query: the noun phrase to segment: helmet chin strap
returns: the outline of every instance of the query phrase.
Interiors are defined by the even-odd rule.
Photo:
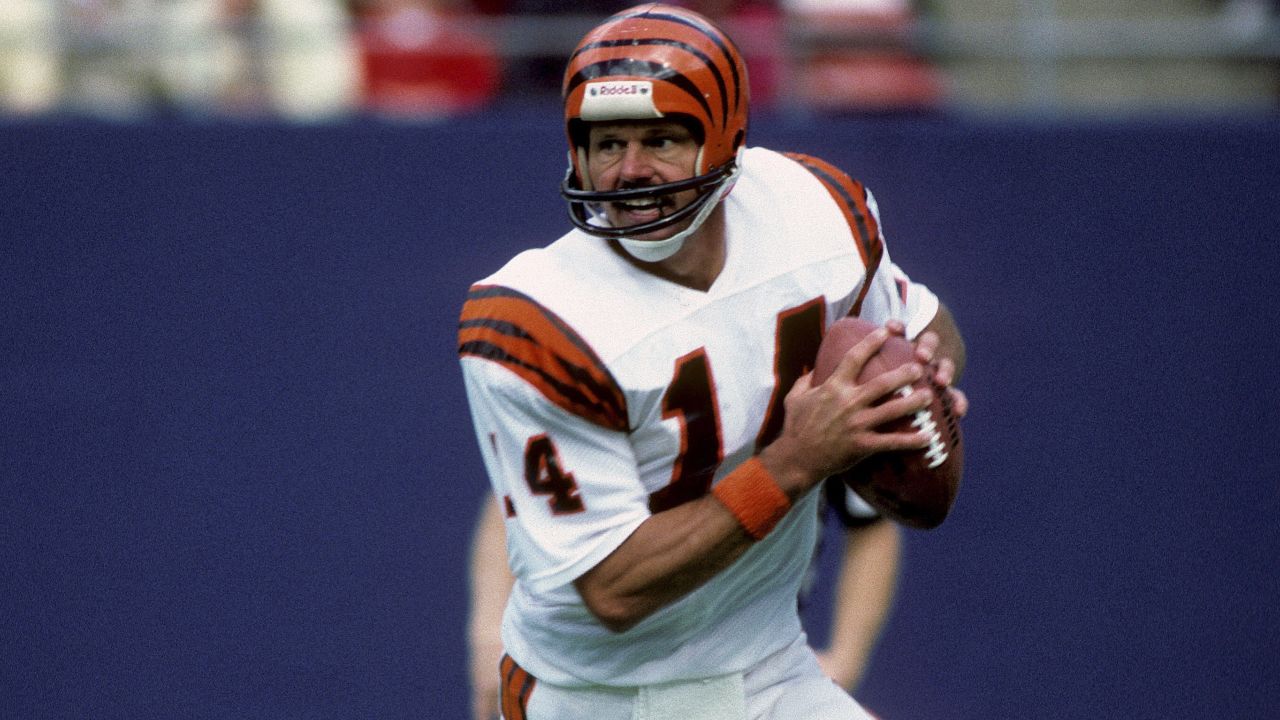
[[[702,206],[693,218],[688,227],[669,238],[658,240],[642,240],[623,237],[617,238],[619,243],[632,257],[643,262],[659,262],[670,258],[682,248],[686,240],[699,229],[715,208],[732,188],[741,170],[742,150],[740,149],[735,167],[728,177],[712,191],[712,196],[704,201]]]

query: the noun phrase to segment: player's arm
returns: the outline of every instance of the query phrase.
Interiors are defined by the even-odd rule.
[[[846,528],[842,557],[836,574],[829,647],[817,655],[826,674],[846,690],[853,691],[860,681],[889,614],[896,592],[901,546],[901,530],[895,523],[881,519]]]
[[[944,304],[939,303],[937,313],[916,339],[917,357],[926,364],[932,360],[936,360],[939,365],[934,379],[938,384],[949,388],[953,398],[953,406],[956,413],[962,417],[968,412],[968,401],[964,393],[954,386],[960,379],[966,364],[966,350],[964,341],[952,314]]]
[[[468,637],[473,720],[496,720],[499,716],[500,681],[498,668],[503,650],[500,634],[502,616],[514,579],[507,562],[503,521],[497,505],[490,495],[482,505],[473,537],[469,568],[470,594]]]
[[[911,384],[923,371],[919,365],[907,364],[859,386],[855,380],[868,358],[880,349],[888,333],[874,332],[852,349],[827,381],[815,388],[807,375],[799,380],[785,398],[785,420],[780,436],[753,460],[743,464],[719,482],[712,493],[650,516],[613,552],[574,581],[587,606],[607,628],[621,632],[699,587],[739,558],[762,535],[749,529],[742,511],[726,488],[766,489],[771,486],[786,498],[781,513],[823,479],[874,453],[923,447],[925,437],[916,433],[882,433],[875,430],[890,420],[916,411],[931,400],[927,391],[875,404],[893,389]]]
[[[655,514],[643,522],[629,538],[612,553],[573,582],[588,608],[608,628],[616,632],[626,631],[653,613],[693,591],[729,566],[751,546],[753,539],[743,531],[735,515],[712,495],[705,496]]]
[[[571,331],[528,298],[496,286],[476,286],[464,308],[459,339],[465,381],[482,453],[496,492],[511,502],[516,525],[507,529],[523,547],[520,582],[548,591],[571,580],[588,608],[607,628],[621,632],[690,592],[730,565],[806,492],[823,479],[877,452],[924,448],[929,436],[920,432],[886,433],[876,429],[921,409],[932,399],[927,389],[878,403],[895,389],[915,383],[924,369],[910,363],[859,385],[859,371],[889,336],[885,330],[872,333],[847,354],[830,378],[814,388],[808,375],[797,381],[786,396],[783,430],[759,455],[722,478],[708,495],[650,515],[626,431],[625,400],[602,364]],[[582,397],[597,398],[600,402],[581,403]]]

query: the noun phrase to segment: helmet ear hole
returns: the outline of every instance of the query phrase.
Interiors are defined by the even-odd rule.
[[[589,191],[594,189],[593,184],[587,170],[588,165],[587,150],[585,143],[576,145],[573,151],[576,157],[576,166],[575,173],[580,188]]]
[[[576,148],[581,148],[587,145],[589,138],[589,128],[587,123],[577,118],[572,118],[567,121],[567,129],[571,144]]]

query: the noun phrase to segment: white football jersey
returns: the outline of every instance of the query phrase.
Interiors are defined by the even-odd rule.
[[[781,428],[782,399],[797,378],[810,369],[825,328],[842,316],[854,313],[877,323],[900,318],[913,338],[935,316],[938,300],[892,264],[882,242],[874,201],[861,185],[820,160],[754,148],[744,152],[742,176],[724,202],[727,240],[726,266],[706,293],[669,282],[639,270],[604,240],[574,230],[546,248],[525,251],[471,289],[460,320],[460,354],[473,420],[493,491],[505,510],[509,560],[517,579],[504,617],[502,633],[507,652],[533,676],[558,685],[632,686],[719,675],[746,669],[799,636],[796,595],[818,533],[817,492],[803,497],[776,528],[730,567],[700,588],[621,634],[606,630],[586,608],[572,582],[615,550],[650,515],[699,496],[771,440]]]

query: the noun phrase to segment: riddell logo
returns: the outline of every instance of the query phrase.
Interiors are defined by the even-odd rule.
[[[582,98],[580,118],[585,121],[602,121],[622,119],[641,119],[662,117],[655,104],[653,81],[644,80],[611,80],[588,83]]]
[[[646,95],[651,91],[650,83],[628,83],[610,82],[593,85],[588,88],[588,93],[593,97],[608,97],[638,95]]]

